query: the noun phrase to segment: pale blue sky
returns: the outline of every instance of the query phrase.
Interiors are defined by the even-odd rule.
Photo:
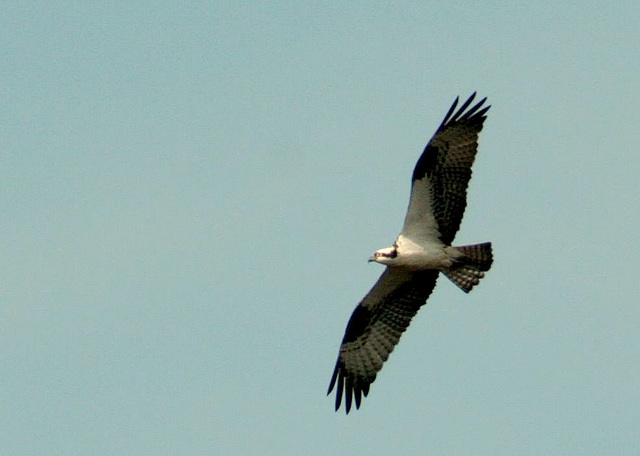
[[[640,10],[635,2],[510,2],[397,2],[392,5],[360,1],[343,3],[139,2],[7,2],[2,12],[0,194],[2,198],[0,249],[0,453],[10,455],[325,455],[329,454],[538,455],[635,455],[640,453],[640,316],[638,266],[640,211],[638,125],[640,117]],[[476,90],[492,104],[482,137],[458,244],[493,241],[496,262],[485,280],[468,296],[443,279],[379,375],[361,409],[345,417],[325,395],[348,316],[383,269],[365,261],[372,252],[390,244],[399,231],[407,204],[411,168],[456,95],[466,96]]]

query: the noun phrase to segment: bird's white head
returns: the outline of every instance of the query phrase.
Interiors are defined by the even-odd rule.
[[[374,255],[369,258],[369,262],[377,262],[381,264],[388,265],[393,264],[396,259],[398,255],[398,250],[395,244],[393,246],[378,250],[374,254]]]

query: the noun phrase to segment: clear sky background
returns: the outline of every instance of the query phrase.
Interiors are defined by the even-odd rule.
[[[132,2],[7,2],[1,15],[0,288],[0,453],[10,455],[327,455],[418,454],[451,455],[640,455],[639,149],[640,89],[640,10],[636,2],[395,2],[160,2]],[[335,413],[326,392],[348,316],[384,268],[365,262],[372,252],[393,242],[403,222],[413,165],[455,97],[476,91],[492,103],[482,136],[458,244],[493,241],[496,262],[480,286],[467,296],[444,278],[406,332],[359,411]]]

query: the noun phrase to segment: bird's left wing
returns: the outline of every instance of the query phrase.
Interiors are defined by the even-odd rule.
[[[388,266],[375,285],[355,309],[348,323],[340,349],[338,358],[327,395],[337,386],[336,399],[336,411],[340,408],[342,397],[345,393],[345,412],[349,413],[353,398],[358,409],[363,395],[367,396],[371,384],[387,359],[419,308],[423,305],[435,286],[438,270],[408,271]]]
[[[466,205],[466,193],[471,174],[471,168],[477,152],[477,140],[490,106],[483,106],[486,98],[471,106],[476,94],[475,93],[455,112],[458,103],[456,99],[436,132],[425,148],[415,167],[412,178],[412,187],[410,201],[403,229],[402,234],[415,240],[430,240],[438,238],[446,245],[451,245],[460,225]]]

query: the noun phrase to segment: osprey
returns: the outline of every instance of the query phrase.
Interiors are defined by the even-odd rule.
[[[492,263],[491,243],[455,247],[451,245],[459,228],[466,205],[466,192],[477,150],[477,140],[490,106],[483,107],[486,97],[470,108],[476,92],[453,114],[459,101],[457,97],[436,132],[426,146],[413,171],[410,201],[402,230],[392,246],[376,251],[370,260],[387,266],[378,281],[355,309],[347,325],[327,395],[337,386],[335,409],[339,409],[344,394],[346,414],[350,411],[354,399],[356,408],[360,406],[362,395],[367,396],[371,384],[420,307],[424,304],[434,288],[440,271],[467,294],[474,287],[489,269]]]

